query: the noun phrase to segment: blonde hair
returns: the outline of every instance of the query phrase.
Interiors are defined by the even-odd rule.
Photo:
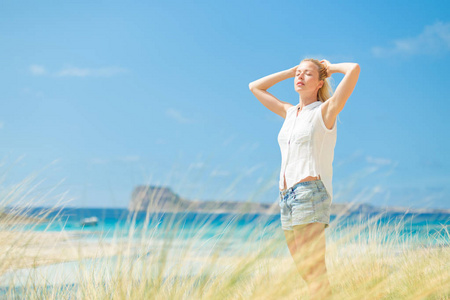
[[[320,61],[312,58],[306,58],[301,61],[308,61],[312,62],[318,67],[319,73],[319,81],[323,79],[324,82],[323,86],[318,90],[318,92],[317,96],[319,101],[324,102],[327,100],[332,96],[333,92],[331,85],[327,77],[327,71],[325,67],[325,65],[321,64]]]

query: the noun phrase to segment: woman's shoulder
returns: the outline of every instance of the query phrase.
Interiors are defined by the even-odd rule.
[[[295,110],[295,108],[296,106],[289,103],[290,104],[286,104],[287,107],[286,112],[288,113],[294,110]]]
[[[293,111],[296,111],[292,109],[296,106],[291,105],[293,104],[288,103],[284,103],[284,108],[286,113],[284,118],[286,121],[289,117],[290,120]]]
[[[336,118],[333,123],[333,121],[327,119],[327,115],[326,110],[328,107],[329,103],[325,102],[323,102],[318,105],[316,110],[315,113],[315,117],[316,123],[320,123],[320,125],[318,125],[324,132],[328,133],[332,133],[336,131]],[[329,127],[333,124],[332,129],[328,128],[326,124],[328,124]],[[332,124],[329,123],[332,122]]]

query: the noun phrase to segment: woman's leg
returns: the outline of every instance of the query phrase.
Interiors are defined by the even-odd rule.
[[[294,256],[297,251],[297,249],[293,230],[283,230],[284,232],[288,247],[292,257],[294,257]]]
[[[296,251],[293,257],[300,274],[306,282],[310,291],[311,299],[325,299],[331,295],[330,285],[328,279],[325,258],[326,247],[325,242],[325,229],[323,223],[312,223],[303,225],[293,226],[293,231],[296,247]]]

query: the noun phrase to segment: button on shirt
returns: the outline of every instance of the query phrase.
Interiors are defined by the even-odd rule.
[[[336,120],[331,130],[326,127],[323,120],[321,110],[323,102],[317,101],[305,106],[304,106],[297,116],[297,111],[300,104],[290,107],[287,111],[286,117],[278,136],[278,141],[281,151],[282,161],[280,175],[279,188],[284,190],[284,175],[286,178],[286,183],[288,189],[303,179],[309,176],[315,177],[320,176],[332,200],[333,199],[332,184],[332,165],[337,135]]]

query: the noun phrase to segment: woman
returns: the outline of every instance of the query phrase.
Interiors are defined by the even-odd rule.
[[[305,59],[295,67],[264,77],[249,84],[250,90],[264,106],[285,119],[278,136],[282,157],[282,162],[279,185],[279,203],[281,210],[281,221],[289,250],[300,274],[307,283],[312,299],[323,299],[331,295],[331,291],[325,261],[325,230],[329,225],[332,196],[332,164],[337,134],[336,119],[353,91],[359,77],[360,67],[355,63],[345,63],[331,64],[328,60]],[[287,102],[281,101],[267,91],[272,85],[294,76],[294,87],[299,96],[299,103],[295,106]],[[334,73],[346,74],[333,95],[327,78]]]

